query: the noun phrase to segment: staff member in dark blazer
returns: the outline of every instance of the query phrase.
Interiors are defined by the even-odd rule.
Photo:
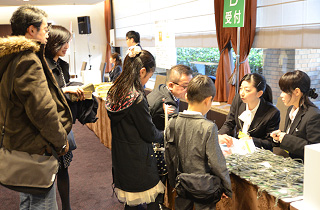
[[[289,107],[286,116],[284,133],[279,130],[272,133],[275,142],[278,142],[277,146],[289,152],[290,158],[295,158],[304,159],[304,146],[311,144],[320,143],[320,110],[309,100],[309,96],[314,99],[319,95],[315,91],[315,89],[310,89],[310,78],[306,73],[299,70],[288,72],[281,77],[279,81],[279,85],[282,92],[280,96],[285,105]]]
[[[114,83],[115,81],[121,73],[122,71],[122,61],[120,57],[119,53],[115,52],[116,53],[112,53],[110,59],[110,63],[114,65],[113,66],[110,72],[109,73],[110,82]]]
[[[278,129],[280,120],[280,112],[272,103],[272,91],[269,85],[267,85],[265,79],[262,75],[255,73],[244,75],[240,83],[240,90],[233,100],[229,113],[225,122],[219,131],[219,143],[221,144],[226,143],[229,147],[233,144],[232,137],[244,138],[248,138],[252,139],[256,147],[272,150],[272,140],[270,133]],[[235,127],[238,132],[236,136]]]

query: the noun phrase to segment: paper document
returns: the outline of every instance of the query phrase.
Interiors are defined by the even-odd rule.
[[[224,155],[234,154],[238,154],[243,155],[254,152],[256,149],[252,139],[239,139],[233,138],[233,144],[231,147],[227,147],[227,145],[225,144],[220,144],[221,149]]]

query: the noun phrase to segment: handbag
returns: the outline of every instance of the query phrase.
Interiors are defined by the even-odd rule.
[[[166,176],[164,175],[168,174],[166,163],[164,157],[164,145],[159,143],[153,143],[153,147],[156,159],[157,159],[157,164],[158,172],[159,176]]]
[[[171,142],[174,141],[175,143],[175,160],[177,161],[176,166],[176,173],[177,175],[175,181],[175,188],[178,196],[191,200],[198,203],[207,204],[212,203],[216,203],[220,200],[223,193],[223,189],[221,183],[221,179],[217,176],[210,174],[183,173],[181,169],[180,162],[178,154],[178,140],[174,138],[174,132],[175,122],[176,118],[174,118],[170,124]]]
[[[0,150],[0,183],[5,187],[15,191],[32,194],[43,194],[49,192],[54,183],[59,166],[57,158],[53,156],[47,156],[34,154],[30,155],[29,153],[14,150],[10,151],[2,147]]]
[[[58,160],[58,156],[54,148],[50,145],[53,155],[54,156],[47,156],[35,154],[28,154],[30,153],[14,150],[10,151],[3,147],[3,144],[5,132],[5,126],[8,108],[7,105],[4,118],[4,124],[2,127],[2,136],[0,144],[0,184],[12,190],[25,193],[34,194],[43,194],[49,192],[54,183],[59,167]],[[11,92],[13,89],[13,77],[14,71],[18,61],[22,54],[21,54],[15,58],[11,67],[11,86],[9,89],[9,100],[11,97]]]
[[[176,183],[175,188],[177,193],[180,197],[195,201],[195,202],[205,204],[212,203],[216,203],[220,201],[223,192],[221,185],[221,181],[219,177],[209,174],[182,173],[178,170],[178,174],[176,178]]]

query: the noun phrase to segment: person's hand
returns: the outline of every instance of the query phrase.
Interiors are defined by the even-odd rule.
[[[165,113],[166,108],[165,110],[165,106],[167,106],[167,114],[169,115],[173,113],[174,113],[175,107],[174,109],[172,105],[167,105],[164,103],[165,99],[164,98],[162,99],[163,103],[163,109]]]
[[[229,198],[227,195],[226,196],[224,192],[221,197],[221,199],[225,198]]]
[[[223,135],[218,135],[219,144],[225,144],[228,146],[226,147],[230,147],[234,144],[233,143],[232,137],[226,134],[221,134]]]
[[[164,102],[163,105],[163,109],[165,113],[165,106],[167,106],[167,114],[169,115],[175,112],[173,111],[176,109],[172,108],[172,105],[166,105]]]
[[[84,91],[81,87],[75,86],[70,86],[62,88],[64,94],[65,93],[69,93],[74,94],[78,97],[80,101],[85,100]]]
[[[273,131],[270,135],[274,140],[275,141],[281,143],[286,133],[284,132],[279,131],[281,130],[275,130],[277,131]]]
[[[66,146],[59,154],[59,156],[62,156],[66,154],[69,150],[69,144],[67,140],[66,142]]]

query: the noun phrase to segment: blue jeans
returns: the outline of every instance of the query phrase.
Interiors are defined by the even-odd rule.
[[[23,193],[20,193],[20,210],[58,210],[58,208],[56,198],[56,188],[55,183],[54,185],[51,189],[47,194],[39,195],[35,195]]]

